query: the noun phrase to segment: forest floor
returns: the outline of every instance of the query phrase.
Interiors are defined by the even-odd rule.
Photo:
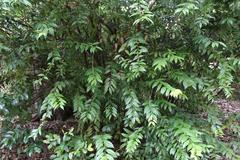
[[[224,115],[227,116],[228,116],[235,113],[240,113],[240,100],[235,100],[229,101],[225,99],[220,99],[216,101],[216,103],[220,109],[222,112],[223,110]]]
[[[31,157],[27,157],[26,154],[19,154],[17,153],[17,149],[11,150],[12,151],[8,150],[1,149],[0,151],[0,155],[2,155],[1,160],[49,160],[51,154],[46,148],[45,151],[39,154],[35,154]],[[220,110],[223,114],[223,120],[228,118],[230,116],[237,113],[240,113],[240,101],[234,100],[231,101],[223,99],[220,99],[216,101],[217,106],[221,109]],[[61,133],[63,129],[64,130],[66,131],[68,130],[72,127],[76,125],[76,121],[72,120],[62,121],[57,121],[50,121],[43,126],[43,127],[46,131],[50,131],[56,133]],[[221,140],[225,142],[230,142],[234,140],[234,138],[231,133],[227,130],[224,130],[224,135],[220,137]],[[30,122],[22,126],[23,129],[33,129],[38,127],[39,126],[39,122]],[[222,160],[226,160],[228,159],[222,158]],[[237,125],[239,125],[240,123],[239,121]]]
[[[229,101],[225,99],[220,99],[216,101],[216,103],[220,110],[223,114],[223,118],[222,116],[223,121],[230,117],[231,115],[240,113],[240,100],[235,100]],[[221,137],[220,137],[222,141],[226,142],[230,142],[233,141],[234,137],[232,135],[229,131],[229,130],[225,129],[227,130],[224,130],[224,135]],[[240,125],[240,124],[239,120],[236,125]]]

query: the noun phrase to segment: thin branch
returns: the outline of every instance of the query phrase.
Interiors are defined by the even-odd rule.
[[[149,3],[149,9],[150,11],[156,2],[156,0],[150,0]]]

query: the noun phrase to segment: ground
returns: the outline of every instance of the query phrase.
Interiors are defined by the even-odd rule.
[[[2,153],[2,160],[48,160],[51,154],[52,153],[46,150],[42,153],[40,154],[35,154],[31,157],[30,158],[28,157],[24,154],[17,154],[17,150],[16,149],[11,151],[2,149],[0,152]],[[223,118],[222,119],[223,121],[233,114],[240,113],[240,101],[234,100],[230,100],[220,99],[216,101],[217,106],[219,107],[223,114]],[[55,133],[61,133],[62,130],[68,130],[72,127],[77,124],[76,121],[72,120],[69,120],[65,121],[50,121],[43,126],[44,129]],[[234,141],[235,137],[231,134],[233,133],[227,129],[224,130],[224,135],[220,137],[222,141],[230,143],[230,142]],[[38,127],[39,126],[39,122],[31,122],[22,126],[22,129],[33,129]],[[224,156],[221,160],[227,160]],[[236,125],[240,124],[238,121]]]

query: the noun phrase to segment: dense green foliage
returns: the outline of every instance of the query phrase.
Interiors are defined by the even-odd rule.
[[[217,96],[231,97],[233,91],[232,84],[238,81],[237,76],[240,65],[240,0],[212,0],[110,0],[0,0],[0,97],[1,115],[4,119],[2,131],[2,148],[20,146],[22,142],[28,146],[24,151],[30,156],[35,152],[40,153],[45,143],[53,153],[52,158],[56,160],[80,159],[111,160],[117,159],[148,160],[169,160],[173,159],[180,160],[197,159],[208,160],[223,156],[233,160],[240,157],[236,154],[238,143],[228,144],[218,140],[227,124],[223,124],[219,119],[219,115],[213,103]],[[73,112],[72,117],[78,121],[78,125],[65,133],[52,133],[44,130],[43,126],[48,121],[69,116],[69,110]],[[17,128],[16,121],[20,124],[30,122],[32,114],[38,114],[40,121],[39,127],[27,132]],[[202,112],[208,114],[207,118],[200,118]],[[237,137],[239,127],[233,126]]]

